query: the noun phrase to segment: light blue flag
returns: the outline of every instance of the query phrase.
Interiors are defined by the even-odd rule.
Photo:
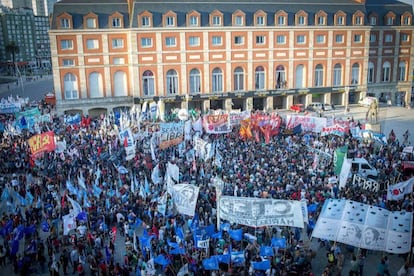
[[[93,193],[96,198],[99,198],[102,191],[101,187],[100,189],[96,184],[94,185],[93,186]]]
[[[30,206],[33,202],[34,198],[32,194],[28,191],[26,193],[26,199]]]
[[[149,183],[147,179],[147,177],[145,177],[145,192],[148,196],[151,192],[150,191]]]
[[[7,201],[10,197],[9,191],[8,188],[5,188],[2,193],[1,198],[2,200]]]
[[[26,206],[27,204],[27,203],[26,199],[22,197],[19,193],[15,192],[15,195],[18,200],[19,200],[21,205]]]
[[[77,195],[78,193],[77,189],[74,186],[69,179],[66,182],[66,187],[70,194],[73,195],[73,194]]]

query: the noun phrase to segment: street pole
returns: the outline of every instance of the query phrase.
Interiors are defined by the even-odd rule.
[[[349,106],[349,86],[345,86],[345,112],[346,116],[348,114]]]
[[[217,218],[217,231],[219,231],[220,227],[220,200],[224,183],[222,179],[217,176],[216,176],[213,181],[213,184],[216,190],[216,208],[217,208],[216,212]]]

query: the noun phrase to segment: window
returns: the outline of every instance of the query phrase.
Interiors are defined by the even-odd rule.
[[[263,35],[258,35],[260,36],[256,36],[256,44],[261,44],[259,45],[265,44],[265,36]]]
[[[320,44],[325,43],[325,35],[317,35],[316,38],[316,43]]]
[[[406,81],[406,64],[405,62],[401,62],[399,63],[398,76],[398,80],[401,81]]]
[[[98,49],[99,47],[99,41],[96,39],[87,39],[86,44],[87,49]]]
[[[87,28],[96,28],[96,19],[94,18],[87,18],[86,20]]]
[[[375,71],[374,64],[371,62],[369,62],[368,67],[367,82],[370,83],[374,83],[375,79]]]
[[[94,98],[103,97],[103,90],[104,92],[103,85],[102,76],[101,74],[96,72],[92,72],[89,76],[89,94],[90,98]]]
[[[362,25],[362,17],[360,16],[356,16],[355,19],[355,25]]]
[[[285,88],[286,88],[286,75],[284,66],[280,65],[276,67],[276,89]]]
[[[304,18],[306,17],[301,15],[299,16],[298,16],[297,20],[297,24],[300,25],[305,25],[306,19]]]
[[[125,64],[125,60],[124,58],[116,57],[113,59],[113,64],[116,65],[120,65]]]
[[[305,35],[298,35],[296,38],[296,42],[299,44],[304,44],[306,42],[306,38]]]
[[[343,43],[344,39],[344,36],[341,34],[337,34],[335,37],[335,42],[338,43]]]
[[[352,65],[351,78],[351,84],[359,84],[360,72],[360,67],[358,63],[356,63]]]
[[[198,17],[196,16],[190,16],[189,22],[190,26],[198,26]]]
[[[172,47],[176,46],[176,38],[174,37],[166,37],[165,45],[168,47]]]
[[[234,90],[236,91],[240,91],[244,90],[244,72],[242,68],[241,67],[237,67],[234,71]]]
[[[217,46],[222,45],[222,37],[220,36],[212,36],[212,45]]]
[[[234,44],[238,45],[242,45],[244,42],[244,37],[242,36],[235,36],[234,39]]]
[[[402,34],[401,35],[401,41],[404,42],[409,42],[410,38],[409,40],[409,35],[404,33]]]
[[[390,43],[393,41],[393,35],[391,34],[386,34],[385,37],[385,42]]]
[[[403,25],[411,25],[411,17],[407,16],[404,16],[403,19]]]
[[[172,16],[167,16],[166,19],[166,26],[170,27],[175,26],[175,18]]]
[[[147,70],[143,73],[142,78],[143,88],[143,92],[144,96],[153,96],[154,94],[155,89],[154,88],[154,76],[152,71],[148,70]]]
[[[340,15],[338,15],[337,18],[336,24],[339,25],[344,25],[344,16]]]
[[[200,93],[201,89],[201,80],[200,73],[198,69],[192,69],[190,72],[190,79],[189,77],[190,85],[190,93]]]
[[[318,16],[317,20],[317,24],[320,25],[325,25],[325,17],[323,16]]]
[[[285,21],[285,17],[283,16],[279,16],[278,19],[278,25],[285,25],[286,24]]]
[[[361,43],[362,41],[362,35],[360,34],[355,34],[354,37],[354,42],[357,43]]]
[[[64,50],[73,49],[73,41],[71,40],[61,40],[61,49]]]
[[[235,25],[238,26],[243,26],[243,16],[236,16],[235,19]]]
[[[145,48],[148,47],[152,47],[152,38],[143,37],[142,39],[141,37],[141,46]]]
[[[256,69],[255,74],[255,86],[256,90],[261,90],[265,89],[265,72],[263,67],[262,66],[258,66]]]
[[[385,61],[382,67],[383,78],[382,81],[385,82],[390,82],[391,71],[389,70],[391,70],[391,66],[389,62],[387,61],[386,63]]]
[[[70,20],[67,18],[63,18],[61,19],[60,20],[60,27],[63,28],[70,28]]]
[[[213,16],[212,20],[212,24],[215,26],[221,26],[221,17],[219,16]]]
[[[386,25],[393,25],[394,23],[394,18],[392,17],[387,17],[386,23],[388,24]]]
[[[277,35],[277,44],[285,44],[286,42],[286,36],[284,35]]]
[[[377,39],[377,38],[376,34],[370,34],[370,41],[371,43],[375,43]]]
[[[121,22],[121,18],[117,17],[113,18],[112,19],[112,27],[115,28],[121,28],[122,26]]]
[[[190,36],[189,39],[189,46],[195,47],[193,46],[199,46],[200,44],[200,38],[197,36]]]
[[[65,68],[66,67],[74,66],[74,60],[72,59],[63,59],[62,64]]]
[[[112,48],[123,48],[124,46],[124,40],[122,39],[112,39]]]
[[[315,68],[315,81],[314,86],[317,87],[323,86],[323,66],[321,64],[317,64]]]
[[[178,76],[176,71],[172,69],[168,71],[166,75],[166,82],[167,94],[172,95],[177,94],[178,90]]]
[[[142,16],[141,19],[141,23],[142,27],[149,27],[151,26],[150,21],[150,17],[148,16]]]
[[[64,83],[65,99],[69,100],[72,99],[78,99],[77,80],[76,76],[74,75],[75,74],[69,73],[64,76]]]
[[[303,88],[304,86],[305,70],[303,65],[298,65],[296,69],[296,88]]]
[[[371,16],[369,22],[370,20],[370,25],[373,26],[377,25],[377,18],[375,16]]]
[[[223,77],[222,70],[219,68],[215,68],[212,73],[212,91],[215,92],[222,92],[223,90]]]
[[[342,68],[341,64],[337,63],[339,64],[335,64],[333,74],[333,86],[338,86],[342,85]]]
[[[265,25],[265,21],[263,16],[257,16],[256,19],[256,25],[263,26]]]

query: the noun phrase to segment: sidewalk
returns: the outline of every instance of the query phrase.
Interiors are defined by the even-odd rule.
[[[28,84],[35,83],[44,80],[48,80],[53,79],[53,75],[43,75],[41,79],[40,76],[33,77],[35,79],[30,79],[31,77],[25,77],[23,76],[22,78],[24,86],[25,86]],[[0,84],[0,94],[11,90],[14,89],[21,87],[21,82],[19,78],[19,82],[17,86],[16,83],[16,81],[13,81],[8,83],[4,83]]]

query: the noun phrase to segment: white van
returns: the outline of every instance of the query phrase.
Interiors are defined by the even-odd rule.
[[[320,110],[327,111],[332,109],[331,105],[327,104],[325,104],[318,102],[313,102],[307,106],[307,110],[312,111],[316,111]]]
[[[352,174],[356,174],[361,176],[365,178],[375,178],[378,176],[378,172],[376,168],[370,164],[368,162],[365,158],[351,158],[353,159],[348,159],[350,160],[352,164],[351,169]]]

